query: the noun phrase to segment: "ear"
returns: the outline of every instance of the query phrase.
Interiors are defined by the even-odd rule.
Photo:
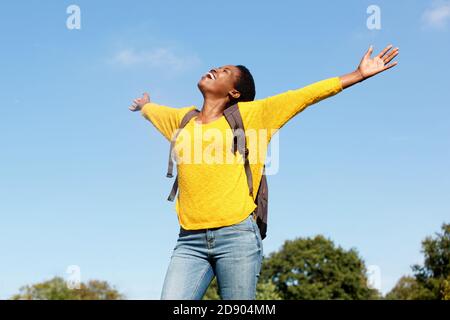
[[[229,93],[228,93],[233,100],[238,99],[240,96],[241,95],[239,91],[235,89],[231,89],[233,90],[229,91]]]

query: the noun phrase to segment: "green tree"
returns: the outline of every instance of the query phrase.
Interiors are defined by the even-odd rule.
[[[414,300],[433,299],[433,295],[432,292],[425,288],[420,284],[416,281],[415,277],[409,276],[402,276],[397,283],[385,297],[386,299],[391,300]]]
[[[256,300],[282,300],[282,296],[281,295],[277,290],[276,285],[269,281],[263,281],[265,282],[259,281],[257,287],[256,296]]]
[[[443,301],[444,300],[450,300],[450,277],[447,278],[447,279],[443,281],[442,288],[442,292],[441,292]]]
[[[443,299],[443,292],[445,284],[445,280],[450,276],[450,224],[445,224],[441,225],[442,233],[436,233],[434,237],[428,236],[422,242],[422,252],[424,255],[424,265],[413,265],[412,268],[417,281],[425,288],[432,292],[435,299]]]
[[[406,282],[403,276],[396,285],[385,297],[389,299],[402,299],[406,297],[409,299],[447,299],[450,295],[449,280],[450,282],[450,224],[443,223],[441,233],[436,233],[434,237],[426,237],[422,242],[422,249],[421,251],[424,255],[424,265],[412,265],[414,276],[413,281],[410,277]]]
[[[11,299],[16,300],[117,300],[122,299],[125,297],[105,281],[91,280],[87,284],[81,283],[79,289],[70,289],[62,278],[58,277],[54,277],[53,279],[39,283],[25,286],[20,288],[20,293],[13,296]]]
[[[220,297],[216,277],[214,277],[214,278],[210,284],[203,298],[203,300],[220,300]]]
[[[272,253],[264,262],[262,267],[261,280],[266,283],[273,283],[283,300],[294,299],[374,299],[379,298],[379,292],[368,287],[365,264],[354,249],[347,251],[337,246],[330,240],[320,235],[313,238],[300,238],[285,241],[280,251]]]

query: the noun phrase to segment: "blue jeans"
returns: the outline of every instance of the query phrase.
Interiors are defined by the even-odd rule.
[[[239,223],[225,227],[197,230],[186,230],[181,227],[177,242],[173,252],[165,278],[161,295],[161,299],[180,300],[201,300],[212,280],[216,275],[221,299],[232,300],[239,299],[254,300],[256,296],[256,285],[259,278],[263,256],[263,250],[262,241],[257,224],[251,215]]]

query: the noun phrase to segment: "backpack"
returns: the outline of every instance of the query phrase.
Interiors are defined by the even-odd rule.
[[[246,143],[245,130],[239,108],[237,103],[224,110],[224,115],[233,132],[233,141],[232,152],[235,154],[237,150],[242,156],[244,160],[244,165],[249,189],[249,193],[253,198],[253,180],[248,159],[248,154],[249,152]],[[262,240],[266,237],[267,227],[268,203],[268,186],[265,171],[265,164],[264,166],[260,184],[258,189],[255,203],[258,207],[251,213],[256,215],[256,220]],[[172,154],[176,139],[179,133],[194,116],[198,115],[200,111],[196,109],[193,109],[186,114],[181,121],[180,128],[173,137],[170,144],[170,148],[168,166],[167,177],[172,178],[173,166]],[[174,201],[178,188],[178,174],[174,182],[169,196],[167,200],[170,201]]]

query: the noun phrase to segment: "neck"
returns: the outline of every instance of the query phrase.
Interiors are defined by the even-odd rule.
[[[197,119],[201,121],[202,123],[206,123],[214,120],[222,116],[224,111],[228,104],[228,100],[223,98],[216,99],[214,98],[205,98],[203,104],[200,114],[199,114]]]

